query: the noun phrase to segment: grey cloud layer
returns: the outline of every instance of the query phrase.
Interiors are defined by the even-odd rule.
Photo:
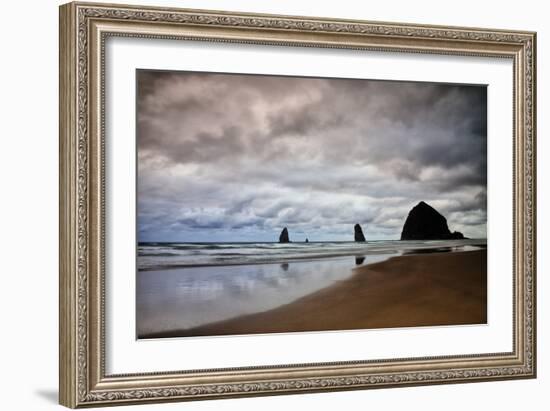
[[[351,239],[353,223],[363,223],[368,238],[398,238],[408,210],[420,200],[427,201],[447,216],[451,228],[472,237],[486,237],[486,87],[402,82],[215,74],[138,71],[138,225],[140,241],[273,241],[283,226],[288,226],[297,241],[306,235],[312,240]]]

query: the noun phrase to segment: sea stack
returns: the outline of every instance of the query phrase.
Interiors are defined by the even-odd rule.
[[[279,237],[279,243],[288,243],[290,242],[289,237],[288,231],[286,227],[285,226],[281,233]]]
[[[432,207],[423,201],[421,201],[414,207],[410,211],[403,228],[401,236],[401,240],[432,240],[455,239],[464,239],[463,233],[455,232],[451,233],[448,227],[446,218]]]
[[[354,238],[355,242],[365,242],[366,240],[361,227],[358,223],[354,227]]]

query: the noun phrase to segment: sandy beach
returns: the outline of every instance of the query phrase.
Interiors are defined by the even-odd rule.
[[[486,250],[416,254],[393,257],[388,260],[355,268],[351,277],[292,302],[267,311],[246,315],[193,328],[169,331],[143,337],[148,338],[288,332],[380,328],[444,325],[482,324],[487,322],[487,257]]]

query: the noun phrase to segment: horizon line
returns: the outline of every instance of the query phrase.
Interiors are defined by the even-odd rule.
[[[322,243],[362,243],[354,240],[339,240],[329,241],[325,240],[321,241],[313,241],[311,240],[307,242],[305,240],[297,241],[291,241],[287,243],[282,243],[278,241],[167,241],[161,240],[163,241],[137,241],[136,244],[155,243],[159,243],[168,244],[172,243],[189,244],[253,244],[258,243],[271,244],[288,244],[297,243],[301,244]],[[364,241],[364,243],[380,241],[452,241],[487,240],[487,237],[476,237],[478,238],[455,239],[424,239],[412,240],[390,239],[373,239]]]

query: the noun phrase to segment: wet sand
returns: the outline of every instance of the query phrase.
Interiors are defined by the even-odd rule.
[[[392,258],[386,261],[355,268],[351,277],[290,303],[268,311],[238,317],[189,329],[171,331],[141,337],[148,338],[219,335],[252,334],[263,333],[362,329],[446,325],[481,324],[487,323],[487,250],[406,255]]]

